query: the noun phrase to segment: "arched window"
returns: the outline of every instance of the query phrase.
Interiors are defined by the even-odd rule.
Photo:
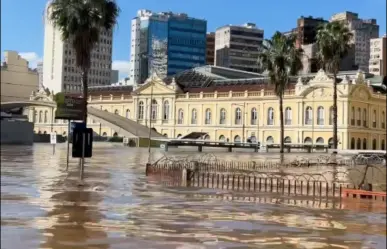
[[[332,105],[329,109],[329,125],[333,125],[333,118],[334,114],[333,110],[333,106]]]
[[[317,109],[317,125],[324,125],[324,107],[320,106]]]
[[[353,106],[351,109],[351,125],[355,125],[355,120],[356,114],[355,113],[355,109]]]
[[[163,118],[164,120],[168,120],[169,118],[169,110],[170,108],[169,103],[166,99],[166,101],[164,101],[163,112]]]
[[[316,143],[320,144],[324,144],[324,139],[322,137],[318,137],[316,140]]]
[[[184,116],[183,108],[182,110],[181,107],[178,111],[178,124],[183,124]]]
[[[107,133],[105,132],[103,132],[102,136],[105,137],[107,136]]]
[[[267,125],[274,125],[274,110],[271,106],[268,110],[267,123]]]
[[[274,142],[274,140],[272,136],[268,136],[266,140],[266,144],[273,144]]]
[[[169,138],[168,137],[168,136],[165,132],[163,135],[163,137]]]
[[[192,109],[191,118],[191,124],[197,124],[197,111],[194,107],[194,109]]]
[[[204,140],[210,140],[210,137],[207,133],[204,137]]]
[[[44,114],[44,123],[48,123],[48,111],[45,111]]]
[[[116,108],[114,112],[115,115],[119,115],[119,112]]]
[[[365,107],[363,110],[363,126],[366,127],[367,125],[367,118],[368,120],[367,115],[367,110]]]
[[[291,125],[292,123],[292,109],[290,107],[286,107],[285,110],[285,125]]]
[[[257,109],[256,108],[252,108],[251,111],[251,125],[256,125],[257,123],[258,116],[257,111]]]
[[[43,111],[39,111],[39,123],[42,123],[43,119],[42,121],[43,117]]]
[[[355,149],[355,138],[351,138],[351,143],[350,147],[351,149]]]
[[[118,135],[118,133],[116,132],[114,132],[113,137],[117,137]]]
[[[103,111],[108,112],[108,110],[106,109]]]
[[[157,120],[158,114],[158,104],[156,100],[154,98],[151,103],[151,120]]]
[[[373,139],[372,144],[372,150],[376,150],[377,148],[377,140],[375,139]]]
[[[125,117],[128,119],[130,119],[130,111],[128,108],[126,111]]]
[[[211,124],[212,120],[211,110],[208,108],[205,110],[205,124]]]
[[[284,138],[284,143],[291,143],[292,142],[290,137],[288,136]]]
[[[357,140],[357,149],[361,149],[361,140],[359,137]]]
[[[257,138],[254,136],[250,136],[250,139],[251,143],[256,143],[257,142]]]
[[[142,101],[140,101],[138,105],[138,119],[140,120],[144,119],[144,102]]]
[[[237,125],[242,124],[242,112],[240,108],[236,108],[235,113],[235,124]]]
[[[236,143],[240,143],[241,141],[241,139],[239,135],[236,135],[234,138],[234,142]]]
[[[47,131],[44,131],[43,134],[47,134]]]
[[[313,142],[313,141],[310,137],[306,137],[304,140],[304,143],[307,144],[312,144]]]
[[[361,117],[362,119],[361,114],[361,108],[358,108],[357,113],[357,126],[361,126]]]
[[[376,126],[377,120],[377,112],[375,109],[373,112],[373,125],[372,123],[373,128],[376,128],[377,124]]]
[[[367,148],[367,140],[365,137],[363,140],[363,149],[366,150]]]
[[[220,118],[219,123],[222,124],[226,124],[226,111],[223,107],[220,111]]]
[[[384,138],[381,142],[381,150],[385,150],[385,141]]]
[[[333,138],[331,138],[333,137],[329,138],[328,143],[329,148],[332,148],[333,146]]]
[[[382,111],[382,116],[381,114],[382,118],[381,116],[382,120],[381,123],[382,129],[383,129],[387,128],[385,126],[386,118],[385,113],[386,112]]]
[[[308,106],[305,111],[305,125],[311,125],[313,120],[313,111],[312,107]]]
[[[183,135],[181,134],[179,134],[178,133],[177,138],[179,138]]]
[[[224,142],[226,139],[224,135],[220,135],[219,137],[219,141],[220,141]]]
[[[34,115],[33,120],[34,123],[38,122],[38,113],[35,109],[34,111]]]

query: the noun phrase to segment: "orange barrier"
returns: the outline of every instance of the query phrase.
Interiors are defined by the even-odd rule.
[[[375,200],[379,199],[383,201],[387,200],[386,199],[386,192],[380,192],[368,191],[356,189],[349,189],[343,188],[342,191],[342,197],[357,198],[362,198],[375,199]]]

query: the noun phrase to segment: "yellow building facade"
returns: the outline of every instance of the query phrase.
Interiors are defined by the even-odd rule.
[[[116,90],[112,87],[89,92],[89,106],[117,114],[149,127],[149,125],[167,138],[174,138],[186,135],[192,132],[204,132],[208,134],[206,139],[215,140],[245,141],[249,138],[253,141],[259,141],[263,144],[280,142],[280,123],[278,99],[269,85],[261,84],[230,87],[222,86],[184,90],[174,81],[167,83],[156,76],[151,76],[141,87],[122,87]],[[351,79],[345,76],[338,85],[338,125],[339,149],[373,149],[378,150],[386,148],[386,95],[375,90],[364,77],[363,73],[359,72]],[[312,78],[306,79],[298,78],[297,83],[291,85],[285,92],[284,103],[285,143],[317,143],[328,144],[332,143],[332,109],[333,79],[321,70]],[[68,125],[63,121],[51,122],[54,111],[46,107],[37,107],[30,110],[30,120],[35,122],[35,132],[48,133],[52,131],[66,135]],[[119,132],[98,123],[90,119],[88,126],[101,136],[120,136]],[[53,97],[42,92],[34,95],[30,99],[50,101]]]
[[[28,61],[20,57],[20,55],[15,51],[4,51],[4,61],[1,67],[1,102],[11,101],[15,101],[28,100],[30,95],[32,91],[36,91],[39,87],[39,78],[37,70],[31,70],[28,65]]]

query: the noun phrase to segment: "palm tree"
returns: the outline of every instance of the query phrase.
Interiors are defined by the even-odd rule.
[[[284,93],[289,83],[290,76],[295,75],[303,68],[302,62],[303,50],[295,48],[295,36],[286,36],[277,31],[270,40],[264,40],[262,47],[258,55],[258,67],[260,72],[267,71],[270,81],[270,83],[274,85],[276,95],[279,99],[280,123],[281,128],[280,135],[280,153],[283,154],[284,150],[284,128],[283,103]]]
[[[114,0],[52,0],[48,7],[49,19],[53,24],[53,26],[59,30],[62,36],[62,40],[70,42],[75,51],[76,59],[76,64],[81,70],[84,103],[83,110],[84,114],[83,121],[87,122],[88,73],[91,66],[91,57],[92,51],[98,44],[101,31],[111,32],[117,22],[117,18],[119,14],[120,10]]]
[[[337,75],[340,69],[340,64],[342,60],[347,54],[351,47],[350,43],[352,39],[352,34],[348,28],[341,22],[335,21],[328,23],[324,24],[317,32],[316,41],[318,48],[318,58],[320,59],[323,68],[333,74],[333,118],[333,148],[337,149],[338,145],[337,130]]]

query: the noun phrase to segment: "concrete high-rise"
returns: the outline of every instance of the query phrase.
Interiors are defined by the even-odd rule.
[[[215,33],[213,32],[209,32],[211,33],[207,33],[206,42],[206,64],[209,65],[214,65],[215,58],[214,60],[215,54]]]
[[[1,102],[12,101],[24,101],[29,100],[32,91],[37,91],[39,86],[39,78],[38,73],[36,69],[33,70],[28,67],[28,61],[24,59],[15,51],[5,51],[4,56],[4,61],[1,67]]]
[[[369,68],[369,72],[375,75],[386,76],[387,76],[387,35],[382,36],[384,37],[372,39],[370,41],[370,55]]]
[[[354,45],[354,63],[359,69],[363,71],[368,72],[369,68],[370,52],[370,40],[379,37],[379,26],[376,22],[376,19],[360,19],[357,13],[350,12],[346,12],[335,14],[331,17],[330,21],[341,21],[345,23],[349,29],[353,34],[352,42]]]
[[[43,70],[43,80],[45,87],[55,92],[74,92],[82,90],[81,76],[81,72],[75,63],[75,52],[70,41],[62,41],[60,31],[54,27],[48,16],[49,7],[50,1],[46,5],[44,20],[44,47]],[[112,46],[112,31],[102,30],[100,33],[99,43],[95,45],[91,55],[91,67],[89,71],[89,75],[88,82],[89,86],[109,85],[111,82]]]
[[[43,62],[38,62],[37,65],[37,70],[39,77],[39,89],[43,87]]]
[[[312,44],[316,42],[316,37],[319,26],[323,24],[328,22],[329,21],[322,19],[324,18],[315,18],[311,16],[306,17],[302,16],[301,17],[297,19],[297,28],[295,29],[296,37],[296,47],[301,49],[302,45],[307,45]]]
[[[190,17],[186,14],[168,12],[154,13],[148,10],[139,10],[136,17],[132,21],[131,38],[130,78],[136,84],[142,84],[152,73],[156,72],[161,78],[178,73],[182,71],[206,64],[206,39],[207,21]]]
[[[215,35],[215,65],[225,67],[246,71],[253,72],[257,72],[257,64],[256,62],[260,47],[263,40],[264,32],[262,29],[258,29],[254,23],[248,23],[242,26],[228,25],[224,26],[217,29]]]

